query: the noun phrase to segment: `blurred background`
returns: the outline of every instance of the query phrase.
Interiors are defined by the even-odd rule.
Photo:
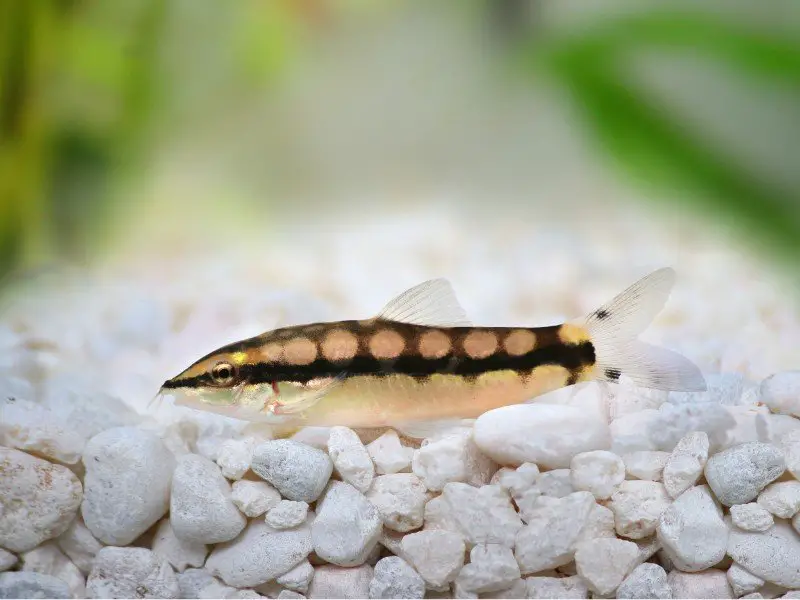
[[[6,285],[13,276],[60,262],[84,265],[135,258],[157,267],[164,258],[282,236],[301,246],[317,225],[344,235],[387,210],[447,221],[449,214],[492,220],[499,244],[505,227],[524,231],[526,222],[553,223],[553,231],[579,224],[598,231],[634,213],[679,234],[686,227],[756,254],[790,275],[800,271],[800,7],[795,0],[752,1],[482,0],[114,0],[0,0],[0,272]]]

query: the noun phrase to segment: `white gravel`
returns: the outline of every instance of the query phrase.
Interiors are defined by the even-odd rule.
[[[662,514],[657,529],[658,539],[662,544],[663,550],[676,567],[686,572],[698,572],[715,565],[725,557],[729,534],[728,527],[723,520],[722,510],[708,487],[704,485],[691,488],[682,494]]]
[[[667,574],[661,565],[646,562],[637,566],[623,581],[616,590],[616,597],[622,599],[668,599],[673,598],[672,591],[667,578]]]
[[[758,503],[748,503],[744,504],[734,505],[730,507],[730,514],[733,524],[740,529],[744,531],[759,532],[765,531],[774,525],[774,519],[773,515]]]
[[[106,547],[98,552],[87,581],[86,588],[88,598],[180,598],[180,590],[176,576],[169,563],[146,548],[132,548]]]
[[[289,529],[297,526],[305,521],[309,510],[309,505],[304,502],[281,500],[276,506],[267,512],[265,520],[267,524],[276,529]]]
[[[709,437],[704,431],[694,431],[688,433],[680,439],[665,463],[662,476],[665,488],[672,498],[676,498],[685,491],[696,484],[702,473],[708,458],[709,448]]]
[[[430,588],[437,589],[455,580],[464,563],[466,546],[462,537],[458,534],[449,531],[434,530],[412,533],[402,538],[401,549],[403,555],[422,577]]]
[[[53,464],[13,449],[0,447],[0,505],[0,546],[15,553],[31,550],[43,542],[57,537],[68,528],[81,502],[83,491],[79,480],[68,468]]]
[[[311,527],[314,551],[323,560],[342,567],[350,567],[362,564],[378,542],[382,527],[382,517],[378,510],[364,495],[351,485],[343,482],[332,481],[317,504],[317,515]]]
[[[367,450],[375,465],[375,470],[378,475],[392,474],[401,472],[410,468],[414,450],[410,448],[403,446],[396,431],[389,430],[367,445]]]
[[[359,258],[359,275],[340,268],[350,249],[325,250],[337,277],[321,277],[317,257],[324,254],[313,234],[301,252],[308,265],[283,276],[273,260],[247,270],[233,255],[182,265],[169,275],[127,273],[128,283],[76,286],[74,301],[61,292],[19,311],[0,324],[0,573],[0,597],[395,598],[570,598],[791,597],[800,586],[800,376],[796,350],[800,321],[779,288],[752,284],[760,270],[720,254],[692,250],[692,263],[679,268],[680,283],[648,334],[699,363],[710,387],[706,394],[670,393],[636,388],[626,377],[603,392],[592,383],[561,390],[526,404],[494,410],[414,444],[393,430],[370,432],[339,427],[304,428],[287,440],[274,440],[266,427],[168,405],[146,406],[158,384],[197,357],[198,351],[265,330],[278,315],[299,322],[377,310],[399,277],[410,284],[430,276],[424,267],[389,269],[368,252]],[[648,233],[635,266],[625,267],[627,251],[601,238],[584,245],[585,259],[548,261],[531,276],[529,258],[517,264],[515,252],[539,256],[541,231],[526,231],[525,241],[462,239],[445,219],[435,231],[422,227],[414,243],[445,265],[471,264],[450,274],[477,323],[545,323],[589,311],[647,270],[671,262]],[[382,223],[348,236],[347,249],[361,235],[401,256],[411,251]],[[281,289],[281,285],[333,300],[327,306]],[[535,313],[518,290],[536,290]],[[511,267],[486,281],[487,274],[511,257]],[[610,263],[619,281],[601,284]],[[593,234],[584,232],[573,243],[586,244]],[[491,270],[473,263],[491,258]],[[721,290],[742,289],[736,299]]]
[[[260,516],[276,506],[281,500],[280,494],[274,487],[263,481],[239,480],[232,483],[231,496],[231,500],[238,509],[247,517],[252,518]]]
[[[19,598],[34,599],[62,599],[73,598],[66,582],[58,578],[48,575],[32,572],[12,572],[0,573],[0,598],[7,599]]]
[[[173,475],[170,508],[170,522],[176,536],[183,541],[198,544],[213,544],[233,540],[244,528],[247,521],[232,502],[230,484],[223,476],[215,463],[197,454],[187,454],[179,459]]]
[[[87,444],[83,458],[83,463],[86,469],[84,494],[81,510],[84,522],[95,537],[105,544],[123,546],[131,543],[159,520],[168,511],[170,500],[170,490],[175,462],[172,454],[157,435],[149,431],[131,427],[109,429],[93,437]]]
[[[384,526],[390,529],[400,532],[407,532],[420,528],[423,524],[426,502],[428,498],[428,493],[423,483],[416,475],[408,473],[397,473],[376,477],[366,497],[377,509],[382,517]]]
[[[374,599],[423,599],[425,594],[425,581],[406,561],[395,556],[380,559],[375,565],[372,579],[369,585],[369,598]]]
[[[327,454],[320,450],[292,440],[276,440],[263,443],[256,448],[252,461],[252,470],[276,488],[286,499],[307,502],[315,502],[322,493],[332,473],[333,465]]]
[[[574,491],[587,491],[591,493],[599,500],[609,499],[616,489],[625,479],[626,472],[623,460],[618,456],[608,451],[601,450],[577,454],[572,460],[567,475]]]
[[[350,484],[362,493],[368,492],[375,474],[375,466],[366,448],[354,431],[346,427],[331,427],[328,442],[328,452],[333,463],[334,470],[341,478],[345,482]]]
[[[235,540],[217,546],[208,557],[205,567],[212,575],[219,577],[228,585],[240,588],[258,586],[286,573],[308,557],[313,549],[310,527],[307,523],[296,529],[280,531],[272,528],[261,520],[253,520]]]
[[[480,451],[473,440],[472,430],[460,429],[425,441],[421,447],[414,451],[412,459],[412,470],[430,491],[441,491],[449,482],[461,482],[478,486],[488,483],[498,467]]]
[[[176,571],[182,572],[188,567],[200,567],[204,564],[209,548],[203,543],[180,539],[176,536],[169,519],[163,519],[159,524],[153,539],[152,548],[154,553],[166,559]]]
[[[785,459],[780,449],[772,444],[757,442],[749,442],[732,447],[711,457],[705,466],[705,476],[712,490],[721,503],[727,506],[746,503],[756,498],[761,490],[782,475],[785,469]]]
[[[568,468],[574,455],[587,451],[608,449],[612,443],[607,423],[591,413],[587,413],[575,407],[546,404],[523,404],[500,408],[483,414],[475,422],[474,441],[485,454],[501,464],[519,465],[525,462],[532,462],[544,468]]]

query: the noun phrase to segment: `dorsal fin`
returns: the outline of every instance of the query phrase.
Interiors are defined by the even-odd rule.
[[[448,280],[441,278],[426,281],[405,291],[388,302],[378,315],[377,319],[427,326],[450,327],[464,327],[472,325],[456,297],[453,289]]]

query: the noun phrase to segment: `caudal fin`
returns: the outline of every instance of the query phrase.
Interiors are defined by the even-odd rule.
[[[644,343],[637,339],[665,305],[675,281],[675,271],[670,268],[662,268],[645,277],[588,316],[585,325],[595,348],[597,373],[596,378],[605,381],[617,381],[622,374],[631,378],[635,385],[648,388],[679,391],[706,391],[706,383],[700,370],[690,361],[679,354],[663,348]]]

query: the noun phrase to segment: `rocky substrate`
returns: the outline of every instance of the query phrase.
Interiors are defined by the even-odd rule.
[[[0,598],[765,598],[800,597],[800,377],[797,343],[800,327],[779,293],[750,286],[739,301],[719,302],[721,282],[747,282],[751,274],[743,264],[697,250],[674,297],[651,331],[656,338],[699,362],[710,387],[702,394],[656,392],[634,388],[624,379],[605,396],[597,384],[580,385],[484,414],[471,425],[442,431],[417,444],[393,432],[307,428],[288,440],[273,440],[268,429],[211,414],[147,403],[161,382],[216,345],[269,328],[278,312],[285,323],[331,317],[319,304],[281,291],[256,297],[250,292],[276,282],[275,272],[236,274],[236,260],[203,263],[190,274],[164,264],[160,272],[91,281],[25,300],[0,329]],[[648,270],[628,271],[606,289],[591,288],[592,274],[566,262],[549,278],[543,269],[539,318],[508,312],[507,322],[548,322],[550,313],[587,311]],[[485,303],[515,305],[501,279],[513,287],[511,269],[487,288]],[[436,236],[420,231],[420,245],[433,259],[451,256],[456,237],[448,233],[446,248],[422,242],[442,239],[440,226]],[[487,245],[467,257],[484,279],[500,261]],[[526,230],[518,254],[529,258],[555,242]],[[376,309],[385,299],[357,286],[339,272],[342,289]],[[311,265],[294,255],[292,281],[313,280],[329,285]],[[363,269],[375,268],[386,256],[361,257]],[[646,259],[656,268],[671,262],[655,252]],[[348,254],[330,250],[329,259],[343,265]],[[597,254],[586,236],[586,265]],[[607,262],[617,260],[610,246],[600,246]],[[374,235],[391,246],[393,236],[382,230]],[[341,311],[359,316],[362,306]]]

